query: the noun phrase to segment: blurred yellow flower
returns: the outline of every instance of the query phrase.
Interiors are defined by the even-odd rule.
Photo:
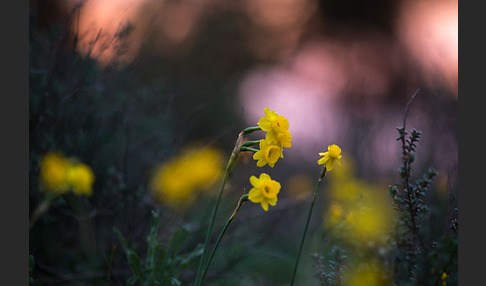
[[[277,194],[279,193],[281,186],[277,181],[271,179],[271,178],[268,174],[262,173],[258,179],[255,175],[250,177],[250,182],[253,187],[249,192],[248,197],[249,200],[255,203],[260,203],[263,209],[266,211],[268,210],[268,206],[269,204],[273,206],[276,205],[277,199]]]
[[[92,185],[95,179],[95,177],[89,166],[78,162],[76,159],[68,159],[63,156],[57,151],[48,152],[41,160],[40,165],[40,183],[43,190],[47,192],[58,194],[62,194],[72,189],[75,194],[80,195],[86,195],[88,196],[92,194]]]
[[[287,119],[283,116],[279,115],[274,111],[270,111],[268,107],[264,108],[265,117],[260,118],[258,122],[259,127],[264,131],[266,131],[266,140],[269,142],[279,144],[283,147],[287,148],[291,148],[291,140],[292,138],[289,130],[289,123]]]
[[[391,230],[395,213],[392,206],[390,198],[387,193],[378,187],[365,180],[354,177],[352,168],[348,169],[348,165],[336,170],[336,176],[330,177],[329,200],[329,205],[324,214],[324,227],[333,227],[335,235],[356,246],[386,246],[386,242],[385,237]],[[346,157],[346,162],[352,164],[351,158]]]
[[[202,191],[210,190],[215,183],[219,182],[222,177],[223,173],[223,157],[222,153],[218,150],[214,148],[204,148],[199,150],[195,150],[189,153],[192,158],[192,164],[191,168],[192,172],[191,177],[194,186]]]
[[[347,224],[349,233],[348,234],[350,239],[354,242],[372,244],[380,243],[381,244],[385,242],[383,240],[388,232],[391,231],[392,223],[391,218],[393,213],[391,205],[387,205],[385,200],[373,194],[373,198],[369,198],[355,206],[349,211],[348,216],[345,222]]]
[[[313,194],[308,190],[312,188],[314,183],[313,179],[307,173],[301,173],[290,176],[286,182],[286,190],[285,194],[293,201],[302,201]]]
[[[165,203],[173,206],[186,205],[191,204],[194,198],[192,195],[192,183],[188,178],[190,175],[190,171],[185,168],[185,164],[175,161],[170,161],[156,168],[151,180],[151,186],[153,198],[160,203]]]
[[[40,183],[44,191],[58,194],[62,194],[68,191],[70,187],[67,178],[67,174],[70,166],[69,161],[62,156],[59,152],[53,151],[43,156],[40,162]]]
[[[382,286],[386,286],[391,285],[391,280],[389,276],[387,271],[376,262],[373,261],[368,263],[361,263],[354,267],[350,267],[343,273],[344,279],[343,285],[348,286],[361,286],[365,285]]]
[[[338,203],[334,202],[332,202],[329,207],[327,211],[326,218],[324,221],[328,226],[333,226],[338,224],[342,222],[344,218],[344,210],[342,205]]]
[[[338,166],[340,166],[340,160],[342,156],[341,154],[341,150],[337,145],[333,144],[328,146],[328,152],[323,153],[319,153],[320,156],[323,156],[323,158],[319,159],[318,162],[319,165],[325,164],[326,169],[327,171],[331,171],[332,170],[335,163],[337,162]]]
[[[283,157],[283,151],[281,146],[275,143],[269,143],[266,139],[262,139],[259,144],[260,150],[253,154],[253,158],[254,160],[258,160],[257,165],[258,167],[262,167],[267,164],[271,167],[273,168],[275,164],[280,157]]]
[[[331,180],[335,182],[339,181],[339,183],[347,181],[354,173],[355,164],[354,160],[350,154],[344,154],[340,160],[341,166],[338,168],[334,170],[333,168],[333,176],[328,178],[328,180]]]
[[[447,284],[445,280],[445,279],[450,276],[445,272],[443,272],[441,276],[441,284],[442,286],[446,286]]]
[[[394,213],[389,199],[386,194],[366,186],[361,189],[356,189],[358,192],[356,197],[352,199],[344,197],[339,199],[332,198],[330,205],[325,213],[324,221],[325,226],[337,228],[335,234],[344,239],[348,242],[358,246],[363,245],[374,246],[386,244],[386,235],[391,231]]]
[[[196,146],[184,148],[179,154],[170,160],[156,167],[150,182],[150,186],[154,199],[159,202],[174,207],[184,207],[190,205],[200,192],[208,190],[217,182],[221,179],[223,171],[223,157],[220,151],[214,148],[207,147],[203,148]]]
[[[334,180],[334,176],[333,179],[329,179],[330,181],[330,189],[329,193],[334,201],[341,203],[346,205],[355,204],[361,199],[362,193],[367,191],[370,187],[363,181],[353,177],[349,177],[338,180]]]
[[[87,165],[80,163],[73,163],[70,167],[67,173],[67,179],[71,186],[74,193],[78,195],[83,195],[90,196],[92,193],[92,187],[95,177],[91,169]]]

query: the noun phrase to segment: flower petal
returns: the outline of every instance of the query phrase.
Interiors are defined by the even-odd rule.
[[[276,197],[277,195],[280,191],[281,186],[280,183],[274,180],[272,180],[266,185],[269,187],[267,197],[272,198],[272,197]]]
[[[273,111],[269,111],[271,110],[267,107],[265,107],[264,110],[265,117],[271,121],[278,115]]]
[[[267,161],[265,160],[263,152],[260,150],[253,154],[253,158],[254,160],[258,160],[257,162],[257,166],[260,167],[262,167],[267,164]]]
[[[279,142],[282,146],[283,147],[287,148],[291,148],[291,142],[292,138],[291,134],[289,130],[288,130],[284,132],[282,132],[277,134],[277,137]]]
[[[277,202],[278,198],[276,197],[272,197],[274,198],[268,198],[267,200],[270,205],[275,206]]]
[[[332,158],[328,158],[330,159],[326,162],[326,169],[327,171],[331,171],[333,168],[335,161],[336,160]]]
[[[263,158],[259,160],[258,159],[257,166],[257,167],[261,167],[265,166],[268,162],[266,162]]]
[[[258,121],[258,123],[259,127],[264,131],[268,131],[272,130],[272,125],[270,121],[267,118],[263,117]]]
[[[330,158],[327,153],[323,155],[325,156],[319,160],[318,163],[319,164],[326,164]]]
[[[259,151],[255,152],[252,157],[253,157],[254,160],[261,160],[259,159],[263,158],[263,153],[260,149]]]
[[[262,201],[263,199],[263,198],[262,194],[260,190],[256,188],[252,188],[249,192],[248,197],[249,200],[255,203],[258,203]]]
[[[277,119],[280,126],[280,130],[288,130],[289,128],[289,123],[288,121],[284,116],[278,115],[276,119],[276,121]]]
[[[250,180],[251,185],[255,187],[255,188],[259,188],[261,186],[261,182],[256,176],[252,176],[251,175]]]
[[[261,173],[259,179],[262,181],[267,180],[271,180],[271,178],[268,174],[264,173]]]
[[[266,200],[262,200],[261,203],[262,208],[266,211],[268,211],[268,202]]]
[[[275,131],[271,130],[269,130],[266,135],[265,140],[269,143],[275,143],[277,144],[279,142],[278,135]]]

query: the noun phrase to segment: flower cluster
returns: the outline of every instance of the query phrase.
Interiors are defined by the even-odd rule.
[[[265,139],[261,139],[259,144],[260,150],[253,155],[253,159],[258,160],[257,165],[258,167],[262,167],[267,164],[272,168],[279,158],[283,158],[283,148],[290,148],[292,137],[289,128],[289,122],[284,116],[280,115],[266,107],[264,110],[265,117],[260,118],[258,124],[262,131],[266,131]]]
[[[41,159],[40,166],[40,183],[41,187],[44,191],[59,194],[63,194],[70,190],[71,190],[76,194],[90,196],[92,193],[92,187],[95,177],[89,166],[80,162],[74,158],[66,158],[58,152],[54,151],[48,153]]]
[[[260,140],[259,141],[259,150],[256,149],[252,159],[257,160],[257,166],[262,167],[268,164],[269,166],[273,168],[278,159],[283,157],[283,148],[290,148],[292,137],[289,128],[289,122],[284,116],[280,115],[266,107],[265,106],[264,111],[265,116],[259,119],[258,124],[259,128],[266,132],[265,138]],[[277,181],[271,179],[269,175],[263,172],[258,179],[255,175],[250,177],[250,182],[253,186],[248,195],[248,199],[255,203],[260,203],[263,210],[267,211],[269,205],[275,206],[277,199],[277,194],[279,193],[281,186]]]
[[[152,176],[151,183],[152,194],[156,201],[165,203],[169,205],[178,207],[187,206],[195,199],[196,192],[208,190],[222,177],[222,164],[223,160],[221,152],[217,149],[208,147],[204,148],[198,148],[194,146],[185,148],[181,153],[165,163],[158,166]]]

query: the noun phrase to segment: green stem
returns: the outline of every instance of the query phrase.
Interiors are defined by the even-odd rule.
[[[242,144],[242,147],[249,147],[259,144],[261,140],[254,140],[252,141],[248,141]]]
[[[230,159],[226,168],[224,175],[223,180],[221,184],[216,202],[213,211],[209,226],[206,235],[204,247],[202,255],[199,264],[195,282],[195,285],[201,285],[202,281],[200,281],[200,274],[202,270],[202,267],[204,263],[208,248],[212,230],[213,228],[216,215],[222,195],[223,190],[230,172],[229,167],[232,162],[232,160]]]
[[[243,151],[247,151],[256,152],[260,151],[257,149],[248,147],[242,146],[240,150]]]
[[[222,238],[230,224],[236,215],[243,204],[244,202],[248,200],[248,194],[244,194],[239,200],[237,206],[232,214],[227,221],[215,243],[214,247],[210,255],[202,276],[201,280],[201,284],[203,283],[206,276],[211,262]]]
[[[318,190],[323,179],[326,173],[326,169],[324,164],[324,166],[320,176],[315,188],[312,201],[311,204],[306,222],[299,250],[294,268],[291,282],[291,286],[293,286],[301,254],[303,247],[310,220],[310,219],[315,202],[317,195]]]
[[[254,126],[256,127],[249,127],[243,130],[243,132],[244,134],[242,135],[246,135],[256,131],[263,130],[258,126]]]
[[[43,200],[34,210],[29,220],[29,230],[31,229],[40,216],[48,210],[50,206],[50,203],[56,198],[60,196],[60,194],[48,193]]]
[[[201,274],[202,268],[205,262],[206,257],[208,250],[210,239],[216,216],[219,206],[224,188],[232,168],[239,153],[243,141],[243,137],[246,129],[239,133],[236,143],[226,167],[224,175],[214,207],[210,222],[208,228],[206,235],[205,242],[202,255],[200,259],[196,276],[195,283],[196,286],[202,285]]]

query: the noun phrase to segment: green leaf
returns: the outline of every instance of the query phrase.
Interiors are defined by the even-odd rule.
[[[198,244],[194,250],[189,253],[188,254],[179,256],[181,267],[184,267],[192,261],[197,258],[201,256],[203,252],[204,248],[205,247],[201,244]]]
[[[152,211],[153,218],[151,223],[151,227],[148,237],[147,235],[148,251],[147,249],[146,265],[149,269],[153,268],[155,264],[155,250],[159,243],[158,236],[159,216],[158,212]]]
[[[134,251],[130,249],[126,249],[126,253],[129,265],[135,273],[136,276],[142,280],[143,278],[143,274],[141,270],[141,266],[139,257],[138,256]]]

